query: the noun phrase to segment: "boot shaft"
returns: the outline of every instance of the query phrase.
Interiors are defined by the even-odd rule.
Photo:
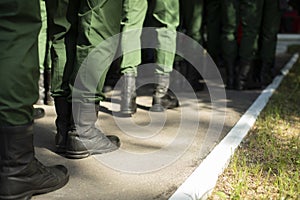
[[[72,114],[71,103],[68,102],[66,97],[55,97],[54,99],[55,103],[55,107],[57,115],[57,117],[55,122],[57,130],[57,133],[55,137],[55,143],[57,148],[57,152],[63,152],[65,148],[67,141],[67,135],[70,130],[74,129],[74,122],[72,116]]]
[[[129,93],[127,94],[131,94],[135,93],[136,87],[136,79],[135,74],[131,74],[131,73],[129,74],[124,74],[122,78],[123,80],[123,86],[122,90],[123,94],[127,95],[125,94]]]
[[[34,158],[33,137],[33,127],[31,123],[27,125],[20,126],[2,127],[0,129],[0,156],[1,154],[0,172],[1,176],[5,175],[9,175],[16,174],[26,168],[27,164],[31,162]]]
[[[88,132],[89,129],[93,129],[95,126],[95,124],[98,119],[98,115],[99,105],[92,103],[77,103],[73,102],[72,107],[73,117],[76,128],[76,132],[84,137],[86,136],[85,132]]]
[[[234,89],[236,81],[237,72],[235,63],[225,62],[224,63],[226,70],[226,88],[229,89]]]
[[[135,74],[124,74],[122,78],[123,80],[123,85],[121,97],[121,113],[126,114],[131,114],[135,113],[137,108],[136,101],[136,81]]]
[[[57,166],[49,168],[44,166],[34,157],[33,138],[33,128],[32,124],[22,126],[2,127],[0,129],[0,159],[1,157],[0,166],[0,199],[30,199],[32,195],[39,193],[46,193],[57,189],[65,185],[68,181],[68,176],[67,169],[62,166]]]
[[[46,105],[53,105],[54,103],[54,99],[51,95],[51,70],[46,70],[45,73],[45,82],[44,80],[45,84],[45,101]]]
[[[76,126],[76,130],[68,132],[68,136],[66,148],[66,157],[78,159],[87,157],[92,154],[97,154],[106,153],[118,149],[118,147],[109,140],[100,130],[95,127],[95,123],[98,119],[98,115],[99,105],[91,103],[73,103],[73,113],[74,119]]]
[[[247,81],[249,73],[251,68],[251,64],[250,61],[245,61],[241,60],[239,66],[239,71],[237,84],[236,89],[239,90],[243,90],[247,89]]]
[[[169,74],[157,74],[155,78],[156,78],[156,82],[157,84],[153,97],[151,111],[156,112],[163,112],[165,108],[166,109],[171,109],[179,106],[179,103],[177,98],[175,97],[177,96],[171,96],[168,92],[169,85],[169,81],[170,79]]]
[[[262,87],[266,87],[272,80],[273,76],[272,78],[271,65],[271,64],[263,62],[261,66],[259,77],[260,81]]]
[[[170,78],[169,74],[156,74],[155,76],[155,80],[156,86],[154,96],[158,97],[162,97],[167,94],[168,88],[169,88]]]
[[[251,63],[247,61],[241,61],[239,65],[239,79],[243,81],[246,81],[248,77],[248,75],[250,71],[251,67]]]
[[[38,80],[39,92],[39,98],[37,102],[36,103],[36,104],[41,105],[45,104],[44,103],[45,97],[45,92],[44,77],[44,73],[40,73],[39,82]]]
[[[72,116],[71,118],[72,112],[72,104],[67,101],[67,97],[56,97],[54,98],[55,104],[55,109],[57,114],[56,125],[59,124],[65,124],[66,126],[70,124],[71,122]]]

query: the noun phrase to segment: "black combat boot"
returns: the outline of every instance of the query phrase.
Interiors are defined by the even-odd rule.
[[[163,112],[165,108],[166,109],[170,109],[178,107],[179,105],[178,99],[174,96],[172,96],[168,93],[169,81],[169,74],[156,74],[156,85],[157,83],[154,93],[153,98],[151,111],[156,112]]]
[[[67,169],[63,165],[58,165],[50,167],[46,167],[42,164],[34,157],[33,136],[33,127],[31,123],[30,125],[5,127],[0,127],[0,160],[1,158],[0,167],[0,200],[7,199],[30,199],[32,195],[45,193],[53,191],[62,187],[68,182],[69,177]]]
[[[271,82],[272,80],[271,65],[267,63],[263,62],[261,66],[259,80],[260,78],[260,85],[262,89],[263,89],[268,86]]]
[[[173,70],[171,74],[171,81],[170,81],[173,89],[176,91],[180,92],[181,91],[186,88],[185,87],[186,79],[184,77],[186,76],[187,72],[187,66],[186,62],[182,60],[183,61],[179,60],[181,61],[175,61],[174,63]]]
[[[76,125],[76,130],[69,131],[67,139],[66,153],[66,157],[70,158],[79,159],[87,157],[94,154],[99,154],[111,152],[118,149],[120,145],[120,141],[118,137],[113,135],[109,136],[105,136],[100,130],[95,127],[95,123],[98,118],[98,109],[95,104],[81,103],[73,103],[73,110],[72,108],[73,113],[74,121]]]
[[[57,133],[55,137],[55,143],[57,150],[58,153],[62,153],[65,152],[67,141],[67,135],[69,131],[75,129],[75,127],[74,123],[72,119],[72,104],[67,101],[67,97],[56,97],[54,98],[55,104],[55,108],[57,115],[56,121],[55,122],[57,130]]]
[[[121,107],[120,112],[125,115],[130,115],[135,113],[137,109],[136,100],[136,81],[135,74],[124,74],[123,77],[123,82],[121,98]]]
[[[239,67],[239,71],[237,83],[237,88],[235,89],[239,90],[243,90],[247,89],[246,85],[248,77],[249,71],[250,73],[251,66],[250,62],[246,61],[241,61]]]
[[[39,88],[39,98],[37,102],[35,103],[38,105],[44,105],[45,95],[44,79],[44,73],[40,73],[38,84]]]
[[[39,92],[39,98],[37,102],[35,103],[38,105],[44,105],[45,95],[44,79],[44,73],[40,73],[39,82],[38,80]]]
[[[45,104],[48,105],[52,105],[50,106],[54,105],[54,99],[51,95],[51,70],[46,70],[45,77]]]
[[[226,70],[226,89],[227,89],[231,90],[235,88],[235,75],[236,77],[235,69],[235,65],[232,63],[227,63],[225,64]]]
[[[201,75],[195,67],[191,64],[187,62],[186,63],[187,68],[186,77],[191,86],[194,91],[194,92],[203,91],[204,89],[205,84],[203,82],[199,82],[204,80],[203,79]]]
[[[194,92],[203,91],[204,89],[204,83],[199,81],[204,80],[198,71],[193,65],[188,62],[186,62],[186,67],[187,67],[185,76],[190,85],[191,85]]]

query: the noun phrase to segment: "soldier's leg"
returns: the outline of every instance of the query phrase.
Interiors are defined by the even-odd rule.
[[[260,39],[260,57],[262,62],[260,76],[262,87],[265,87],[271,80],[271,70],[273,67],[275,60],[276,48],[277,38],[277,34],[279,30],[280,24],[281,15],[281,11],[279,8],[278,1],[273,2],[273,1],[268,0],[264,0],[265,4],[263,10],[263,14],[261,28]]]
[[[237,85],[237,90],[242,90],[247,88],[246,84],[249,77],[249,74],[251,70],[251,64],[254,58],[255,52],[256,39],[259,32],[260,20],[260,13],[257,11],[259,10],[256,1],[252,1],[242,0],[240,3],[240,14],[242,29],[242,36],[239,48],[239,57],[240,61],[239,66],[239,73]]]
[[[52,72],[52,84],[51,86],[53,97],[67,96],[70,94],[69,83],[70,76],[72,72],[73,64],[75,56],[76,39],[77,29],[77,17],[79,2],[79,0],[46,0],[47,11],[48,21],[48,31],[50,43],[51,64]]]
[[[243,0],[241,1],[240,2],[240,11],[242,30],[242,36],[239,49],[239,54],[240,60],[244,61],[245,62],[249,62],[253,60],[256,42],[257,34],[258,36],[261,20],[261,14],[262,14],[258,4],[256,1],[251,1]],[[262,2],[264,1],[259,1]],[[264,3],[259,3],[262,4]]]
[[[43,89],[44,87],[43,96],[43,104],[49,105],[53,105],[54,104],[54,100],[51,96],[51,90],[50,92],[51,86],[50,87],[51,81],[51,67],[50,56],[49,45],[48,26],[47,13],[46,4],[46,0],[41,0],[41,13],[42,25],[41,30],[39,36],[39,52],[40,70],[42,74],[44,75],[40,77],[43,78]],[[40,100],[41,98],[41,92],[40,94]]]
[[[74,101],[86,101],[99,103],[104,98],[104,94],[101,92],[106,74],[110,65],[114,58],[115,53],[118,46],[119,42],[116,38],[110,38],[120,32],[120,24],[122,5],[122,0],[95,0],[97,1],[88,0],[80,2],[78,35],[77,36],[76,55],[74,69],[72,73],[71,82],[73,86],[73,97]],[[86,77],[86,73],[91,76],[88,78]],[[99,60],[102,63],[98,65]],[[98,58],[94,55],[100,56]],[[77,86],[76,83],[80,83]]]
[[[68,157],[73,158],[83,158],[93,154],[100,154],[116,150],[119,146],[119,139],[115,136],[106,137],[101,131],[94,126],[98,118],[98,108],[99,103],[103,98],[102,90],[106,74],[110,65],[114,58],[119,42],[119,36],[113,37],[112,36],[119,33],[120,29],[121,12],[122,8],[122,0],[88,0],[80,2],[79,19],[78,36],[76,50],[76,56],[75,69],[72,75],[72,92],[73,114],[77,130],[68,133],[67,148],[66,152]]]
[[[122,56],[123,56],[121,64],[121,74],[130,73],[137,74],[136,68],[141,62],[141,50],[137,50],[133,52],[130,52],[130,49],[137,49],[141,47],[141,40],[139,39],[141,36],[143,25],[145,18],[147,10],[148,5],[147,0],[124,0],[123,5],[123,13],[121,25],[122,36],[121,40]]]
[[[141,62],[141,36],[143,25],[147,10],[147,0],[124,0],[123,5],[123,13],[121,27],[122,34],[121,37],[121,47],[122,53],[121,72],[124,76],[122,77],[123,81],[121,100],[121,113],[126,114],[132,114],[136,112],[136,105],[135,100],[136,96],[135,89],[135,78],[137,74],[137,67]]]
[[[38,37],[38,41],[39,61],[40,76],[39,81],[39,98],[37,102],[36,103],[41,105],[44,104],[45,96],[45,87],[44,83],[45,69],[44,64],[46,53],[47,32],[47,18],[45,2],[44,0],[40,0],[41,14],[41,18],[42,24],[40,32]]]
[[[236,34],[237,36],[238,18],[238,1],[236,0],[226,0],[222,1],[222,28],[221,43],[222,55],[226,69],[227,75],[226,85],[227,89],[232,89],[235,87],[235,83],[236,77],[237,75],[235,71],[237,56],[237,39]]]
[[[201,31],[202,21],[203,1],[201,0],[192,0],[190,1],[182,1],[180,5],[181,6],[180,11],[181,9],[181,22],[183,23],[183,27],[185,30],[187,35],[197,42],[197,43],[202,44],[202,40]],[[185,76],[195,91],[199,91],[203,89],[204,87],[203,83],[200,83],[200,79],[202,79],[201,75],[199,73],[190,63],[186,62],[182,64],[182,67],[186,67],[185,72],[186,70]],[[200,54],[201,56],[202,52],[194,52],[194,59],[200,59]],[[194,49],[196,48],[192,47],[190,47]]]
[[[38,97],[38,79],[39,75],[38,56],[38,43],[37,39],[40,28],[40,9],[39,0],[27,1],[17,0],[0,1],[0,37],[6,40],[0,40],[0,72],[1,76],[0,83],[2,87],[0,91],[0,175],[0,199],[30,199],[33,194],[40,193],[46,193],[57,189],[63,186],[67,183],[68,179],[67,169],[62,166],[57,166],[49,168],[44,167],[35,157],[33,145],[33,128],[32,124],[33,118],[33,105],[36,101]]]
[[[183,58],[185,56],[175,55],[175,57],[173,67],[173,71],[171,74],[171,78],[170,83],[176,90],[180,90],[182,89],[185,82],[181,75],[183,75],[185,78],[187,74],[187,67],[186,63]],[[179,32],[185,33],[187,28],[185,22],[188,21],[184,19],[186,19],[186,15],[190,15],[189,11],[188,10],[191,6],[188,5],[191,4],[186,2],[188,1],[180,0],[179,1],[179,24],[177,30]],[[183,46],[184,41],[178,38],[176,46],[177,50],[182,44]]]
[[[183,8],[179,9],[182,11],[182,19],[184,26],[184,27],[186,30],[186,34],[193,39],[199,43],[202,44],[202,39],[200,30],[202,25],[203,5],[203,0],[192,0],[190,1],[184,1],[179,5]]]
[[[221,53],[220,45],[221,41],[221,37],[222,19],[222,8],[222,1],[224,0],[206,0],[205,3],[205,12],[207,32],[207,50],[210,55],[217,65],[219,64],[219,61]]]
[[[155,72],[159,74],[169,73],[172,71],[175,54],[176,48],[176,29],[179,24],[179,4],[178,0],[165,0],[167,1],[159,0],[155,0],[154,3],[153,15],[154,19],[153,25],[156,27],[158,38],[158,46],[156,52],[156,62],[158,66]]]
[[[154,25],[156,29],[158,41],[158,46],[156,50],[156,66],[157,64],[156,73],[156,81],[157,85],[154,93],[152,105],[152,111],[160,112],[167,108],[173,108],[178,106],[178,100],[167,93],[169,85],[169,75],[173,68],[173,64],[175,55],[176,47],[176,29],[179,24],[179,0],[155,0],[153,9]]]
[[[72,121],[71,104],[67,99],[70,94],[69,82],[73,69],[73,65],[75,57],[75,53],[77,29],[77,17],[79,2],[79,0],[46,0],[48,20],[48,30],[49,38],[52,75],[51,84],[51,91],[54,98],[57,116],[56,121],[57,132],[55,141],[58,151],[63,151],[66,145],[67,133],[68,131],[73,129],[74,126]]]
[[[1,78],[0,81],[2,88],[0,91],[1,100],[0,109],[0,126],[23,125],[33,121],[32,115],[33,113],[33,108],[32,106],[38,98],[38,81],[39,75],[37,38],[40,28],[40,21],[39,14],[40,8],[37,8],[38,2],[34,1],[28,5],[20,0],[18,0],[15,6],[14,1],[9,1],[1,2],[3,10],[0,14],[1,38],[5,38],[5,40],[0,40],[1,44],[0,53]],[[33,22],[32,23],[25,21],[22,27],[16,22],[9,20],[9,16],[13,19],[19,19],[16,17],[31,17]],[[27,10],[22,12],[17,9],[17,5],[18,5]],[[27,13],[31,9],[29,5],[33,6],[35,12]],[[9,6],[13,7],[11,11],[9,10]]]

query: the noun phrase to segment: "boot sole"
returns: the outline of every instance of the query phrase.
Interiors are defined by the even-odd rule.
[[[132,114],[136,113],[136,109],[134,110],[121,110],[120,113],[123,114]]]
[[[137,109],[133,109],[135,110],[120,110],[119,115],[121,117],[127,118],[132,117],[132,115],[136,113],[137,111]]]
[[[169,104],[171,105],[166,105],[164,106],[159,104],[155,104],[151,107],[150,111],[155,112],[163,112],[168,109],[173,109],[179,107],[179,103],[174,104],[176,105]]]
[[[67,158],[74,159],[82,159],[90,156],[91,155],[102,154],[111,152],[117,150],[119,147],[116,146],[115,148],[102,150],[98,150],[84,151],[85,152],[81,151],[82,152],[74,151],[66,151],[65,157],[66,156]]]
[[[120,113],[123,114],[128,115],[129,114],[133,114],[137,112],[137,105],[135,104],[132,109],[122,109],[121,107]]]
[[[165,110],[165,109],[162,105],[158,104],[154,104],[150,109],[151,112],[164,112]]]
[[[56,190],[61,188],[67,184],[69,180],[69,174],[67,174],[66,177],[66,179],[64,180],[59,184],[50,188],[39,189],[35,190],[28,191],[21,194],[16,195],[4,196],[0,196],[0,199],[3,200],[30,200],[32,196],[42,194],[48,193]]]

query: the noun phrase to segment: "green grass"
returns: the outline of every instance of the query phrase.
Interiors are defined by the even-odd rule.
[[[300,199],[300,62],[299,59],[292,70],[284,79],[278,90],[274,93],[267,105],[260,115],[254,126],[238,149],[233,157],[229,166],[220,177],[210,199]],[[293,47],[292,51],[299,51],[299,48]]]

